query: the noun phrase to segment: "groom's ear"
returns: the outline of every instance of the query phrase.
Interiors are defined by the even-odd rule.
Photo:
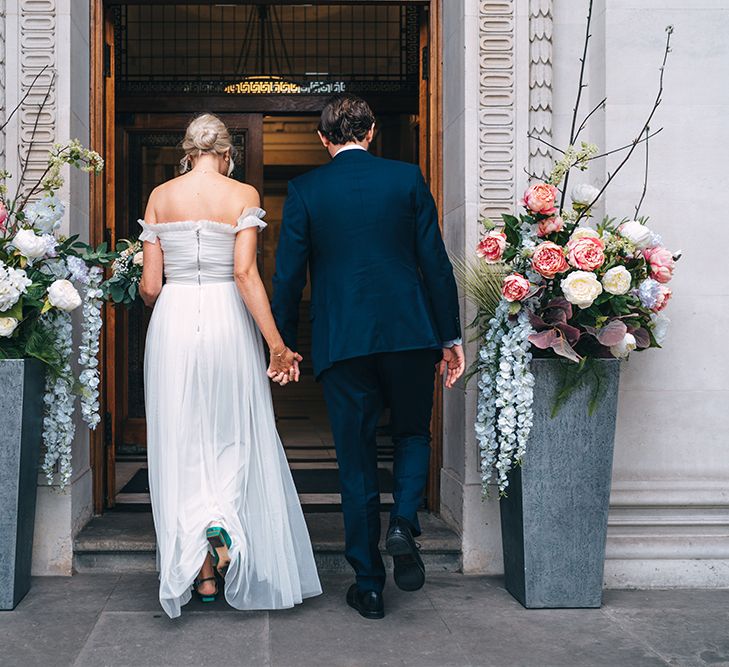
[[[323,145],[327,150],[331,144],[330,140],[329,140],[323,135],[321,131],[317,131],[317,133]]]
[[[366,136],[365,137],[365,141],[369,144],[373,141],[375,130],[375,123],[373,123]]]

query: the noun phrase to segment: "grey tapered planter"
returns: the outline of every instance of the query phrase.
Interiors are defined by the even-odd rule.
[[[559,360],[534,359],[531,366],[535,377],[534,398],[534,422],[523,464],[512,471],[506,497],[500,501],[506,589],[526,608],[595,608],[601,606],[605,551],[619,380],[619,360],[602,360],[606,381],[599,405],[591,417],[586,411],[591,389],[583,385],[568,400],[553,420],[551,414],[555,390],[559,383]]]
[[[0,610],[11,610],[19,603],[29,590],[33,534],[35,517],[37,482],[42,433],[43,399],[45,384],[45,365],[33,359],[29,360],[0,360]]]

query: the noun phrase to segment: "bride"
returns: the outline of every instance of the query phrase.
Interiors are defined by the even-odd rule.
[[[154,307],[147,335],[144,367],[148,458],[151,500],[156,533],[161,605],[169,617],[177,617],[195,589],[204,602],[215,600],[219,580],[228,603],[238,609],[284,609],[321,593],[308,532],[275,423],[268,377],[282,384],[298,380],[300,356],[286,347],[277,329],[256,263],[257,235],[266,225],[256,189],[229,178],[233,168],[233,149],[227,128],[218,117],[204,113],[189,124],[184,141],[183,174],[157,187],[150,196],[140,237],[144,242],[144,267],[139,291],[146,304]],[[261,333],[271,351],[268,371],[262,354]]]

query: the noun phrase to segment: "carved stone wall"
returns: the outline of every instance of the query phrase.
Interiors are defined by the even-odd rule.
[[[550,143],[552,138],[552,39],[553,29],[552,0],[530,0],[529,28],[530,48],[529,134],[534,137],[538,137]],[[529,145],[529,171],[538,178],[545,179],[550,171],[552,164],[551,149],[544,143],[530,138]]]
[[[55,140],[57,104],[57,88],[55,84],[56,50],[56,26],[57,16],[55,0],[20,0],[19,4],[19,47],[20,79],[18,83],[20,100],[28,92],[34,79],[39,76],[32,90],[19,109],[19,126],[18,137],[20,154],[27,163],[25,183],[33,183],[41,176],[46,167],[48,151]],[[42,113],[38,111],[48,95]],[[35,136],[31,146],[34,130]]]
[[[516,153],[515,149],[516,127],[516,63],[515,44],[516,0],[480,0],[479,5],[479,47],[480,69],[479,96],[479,214],[483,217],[497,218],[503,213],[512,211],[516,188]]]

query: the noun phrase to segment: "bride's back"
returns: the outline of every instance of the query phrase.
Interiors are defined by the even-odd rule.
[[[255,188],[222,175],[216,171],[197,168],[192,171],[177,177],[159,186],[150,198],[148,212],[153,214],[155,223],[163,223],[168,222],[210,220],[234,225],[244,208],[259,206],[259,196]]]

